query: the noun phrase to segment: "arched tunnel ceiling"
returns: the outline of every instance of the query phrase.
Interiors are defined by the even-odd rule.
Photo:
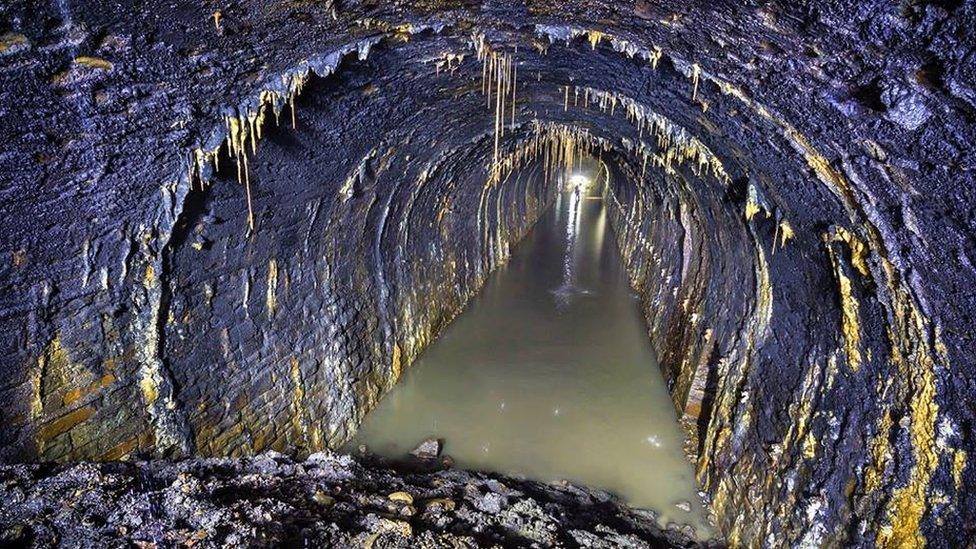
[[[108,6],[93,2],[36,7],[17,2],[0,8],[5,151],[0,158],[3,248],[4,386],[5,459],[119,457],[136,448],[172,455],[247,453],[266,447],[312,448],[340,442],[527,230],[553,190],[546,174],[555,154],[594,154],[610,173],[611,221],[643,308],[703,485],[728,540],[869,541],[891,546],[972,537],[971,406],[974,246],[974,6],[965,3],[794,3],[536,2],[270,3],[254,2]],[[513,84],[500,99],[493,71]]]

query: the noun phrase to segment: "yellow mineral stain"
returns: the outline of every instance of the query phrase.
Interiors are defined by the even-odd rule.
[[[813,431],[808,431],[806,436],[804,439],[803,450],[803,454],[804,458],[809,459],[813,459],[816,454],[817,441],[812,432]]]
[[[36,422],[41,419],[44,413],[45,381],[50,373],[62,374],[70,370],[71,361],[67,350],[63,347],[59,336],[55,336],[49,343],[37,360],[36,367],[32,373],[30,412],[31,421]]]
[[[938,459],[932,448],[934,431],[926,421],[937,414],[937,405],[932,402],[925,403],[920,399],[913,399],[912,431],[913,451],[916,461],[911,473],[908,484],[895,490],[888,508],[889,525],[882,527],[878,534],[877,545],[883,548],[924,547],[927,543],[921,531],[921,522],[927,508],[926,493],[929,481],[937,465]],[[934,387],[927,396],[933,396]]]
[[[154,266],[150,264],[146,266],[144,273],[143,280],[143,286],[147,289],[151,289],[155,284],[156,279]]]
[[[402,368],[401,359],[401,350],[398,343],[394,343],[393,348],[393,352],[391,364],[390,383],[395,383],[400,377]]]
[[[318,422],[313,424],[311,435],[311,447],[314,449],[319,449],[323,448],[322,432]]]
[[[851,252],[851,263],[860,274],[864,276],[869,276],[869,271],[867,261],[867,247],[860,239],[847,229],[838,225],[834,230],[833,240],[847,243]]]
[[[88,396],[109,385],[116,380],[115,376],[111,373],[107,373],[94,382],[84,387],[77,387],[66,392],[62,398],[62,402],[65,406],[69,406],[84,397]]]
[[[880,487],[882,477],[890,462],[891,458],[891,450],[889,442],[890,431],[893,424],[890,412],[886,410],[882,414],[877,433],[870,444],[870,448],[871,462],[864,473],[865,491],[868,495],[874,492]]]
[[[905,547],[922,547],[927,543],[921,531],[921,523],[927,509],[927,492],[928,484],[938,465],[939,459],[936,449],[936,425],[938,414],[938,405],[935,401],[936,383],[933,358],[930,353],[915,351],[910,354],[902,353],[899,349],[900,338],[916,341],[925,341],[925,319],[912,305],[907,295],[900,293],[896,295],[899,315],[896,321],[896,327],[904,332],[900,335],[889,328],[889,337],[893,339],[892,363],[896,364],[905,376],[912,376],[913,385],[910,395],[910,435],[914,462],[907,484],[894,490],[888,505],[886,516],[888,524],[879,531],[877,545],[884,548]]]
[[[158,381],[153,376],[145,375],[140,379],[139,384],[145,403],[149,406],[155,403],[159,396],[159,388]]]
[[[728,419],[731,414],[731,409],[734,404],[732,392],[726,391],[720,394],[717,400],[715,412],[712,417],[706,435],[705,451],[701,452],[697,466],[696,475],[703,486],[711,485],[710,468],[710,455],[720,455],[720,450],[724,449],[731,435],[731,430]],[[720,479],[713,498],[713,509],[720,517],[722,514],[724,496],[723,485],[730,477],[725,477]],[[719,362],[719,370],[724,377],[729,375],[733,362],[731,357],[722,357]],[[742,368],[748,368],[750,348],[743,360]]]
[[[957,494],[962,494],[962,483],[963,479],[962,476],[966,466],[967,452],[958,448],[954,453],[953,458],[953,478]]]
[[[864,222],[864,231],[869,240],[863,249],[853,241],[847,241],[852,250],[852,265],[861,274],[868,277],[867,255],[877,260],[885,280],[878,283],[883,293],[878,298],[888,311],[887,330],[891,344],[892,362],[899,367],[897,394],[908,401],[910,410],[911,436],[914,460],[907,484],[895,490],[888,502],[886,513],[887,525],[880,529],[876,541],[878,547],[922,547],[926,541],[919,528],[927,507],[927,488],[939,461],[935,445],[935,437],[938,408],[936,401],[936,368],[945,369],[950,367],[948,356],[943,353],[934,354],[939,348],[939,342],[932,343],[930,339],[930,322],[922,313],[914,295],[888,257],[887,247],[878,229],[868,222]],[[797,129],[756,102],[730,83],[711,77],[725,94],[733,95],[760,116],[773,123],[802,155],[819,180],[841,200],[852,220],[865,219],[863,209],[845,177],[831,166],[829,162]]]
[[[49,422],[42,426],[38,434],[39,441],[48,441],[55,437],[64,433],[91,417],[95,413],[95,409],[91,404],[77,409]]]
[[[751,201],[746,203],[744,214],[746,220],[751,220],[760,210],[760,206],[756,203]]]
[[[302,378],[299,360],[295,357],[290,358],[290,375],[293,387],[292,403],[294,416],[293,423],[293,427],[297,435],[304,440],[307,435],[307,428],[305,420],[307,416],[305,405],[305,390]]]
[[[406,492],[400,491],[389,494],[388,498],[392,501],[397,502],[408,504],[413,504],[414,499],[413,499],[412,495]]]
[[[790,224],[787,220],[783,219],[779,224],[780,244],[780,248],[785,247],[786,243],[795,236],[794,232]]]
[[[861,355],[859,348],[860,338],[860,331],[858,317],[858,311],[859,303],[853,295],[850,279],[838,271],[837,275],[842,306],[842,326],[845,342],[845,348],[851,369],[855,371],[860,367]]]
[[[79,65],[95,69],[104,70],[111,70],[113,67],[112,63],[104,59],[90,56],[80,56],[75,58],[73,62],[77,65]]]
[[[831,166],[826,158],[816,152],[806,138],[799,134],[796,130],[791,128],[785,135],[791,138],[795,144],[805,151],[804,156],[809,166],[823,183],[836,194],[844,199],[846,204],[848,205],[854,202],[849,186],[845,178]]]
[[[0,35],[0,54],[13,50],[21,46],[25,46],[29,44],[27,37],[22,34],[9,32]]]
[[[756,265],[756,271],[758,283],[756,291],[757,293],[754,314],[753,330],[750,335],[755,338],[762,338],[766,333],[772,316],[773,306],[773,291],[768,264],[765,253],[762,246],[757,243],[755,247],[757,260]],[[749,346],[751,347],[757,343],[754,343]]]
[[[122,442],[114,447],[105,452],[96,459],[99,461],[114,461],[121,460],[129,456],[138,446],[141,438],[137,436]]]
[[[838,284],[838,288],[841,304],[841,329],[845,343],[845,351],[851,371],[857,371],[862,361],[860,346],[861,333],[858,314],[859,308],[859,303],[853,293],[852,281],[846,274],[829,242],[829,235],[823,235],[825,240]]]
[[[811,460],[816,451],[816,440],[810,429],[810,422],[814,413],[813,406],[814,398],[819,390],[818,381],[823,367],[817,362],[808,368],[801,386],[800,393],[791,405],[789,411],[789,416],[793,419],[782,442],[784,452],[795,446],[797,442],[802,440],[802,456]],[[774,464],[779,462],[778,455],[774,460]]]

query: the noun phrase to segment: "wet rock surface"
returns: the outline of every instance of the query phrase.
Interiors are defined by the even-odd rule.
[[[408,472],[365,455],[358,458],[324,451],[297,462],[275,452],[248,458],[192,459],[181,461],[118,462],[67,466],[19,465],[0,467],[0,544],[13,546],[136,547],[237,547],[241,546],[340,547],[695,547],[718,546],[693,541],[676,528],[661,529],[653,513],[629,508],[607,494],[566,484],[545,484],[496,475],[446,469]]]

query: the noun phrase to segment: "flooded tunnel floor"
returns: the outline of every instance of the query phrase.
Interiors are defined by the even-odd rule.
[[[714,534],[704,518],[691,465],[683,454],[683,439],[621,259],[608,230],[603,200],[595,190],[582,197],[565,192],[513,252],[510,262],[491,276],[483,291],[416,362],[365,421],[350,447],[365,445],[376,454],[400,458],[427,436],[444,440],[444,450],[460,467],[516,474],[544,481],[564,479],[613,492],[632,505],[657,511],[663,521],[692,524],[700,537]]]

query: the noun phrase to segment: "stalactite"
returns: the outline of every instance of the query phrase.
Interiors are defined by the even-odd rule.
[[[236,112],[225,116],[225,145],[229,156],[235,161],[238,183],[245,187],[248,216],[248,230],[253,231],[255,227],[253,205],[248,164],[248,148],[253,155],[257,152],[257,144],[261,140],[268,110],[274,114],[277,124],[284,103],[288,103],[291,113],[293,128],[297,126],[294,101],[296,96],[300,94],[308,78],[308,71],[282,78],[288,93],[284,94],[275,90],[264,90],[258,96],[256,105],[253,109]],[[212,168],[212,173],[216,173],[219,169],[220,146],[212,149],[197,148],[192,151],[188,177],[192,187],[193,180],[198,180],[201,190],[206,186],[210,176],[208,169]]]
[[[785,247],[786,243],[795,236],[795,234],[792,227],[788,221],[784,219],[780,222],[779,227],[779,231],[781,236],[781,240],[780,247]]]
[[[651,61],[652,68],[656,70],[659,62],[663,55],[663,51],[659,46],[655,46],[651,52],[649,57],[650,63]]]
[[[487,43],[483,35],[476,35],[471,39],[478,58],[482,63],[482,90],[490,107],[492,103],[492,93],[494,89],[494,140],[492,165],[496,166],[499,161],[499,151],[501,140],[505,133],[506,122],[505,111],[506,107],[510,104],[511,111],[510,115],[511,125],[514,129],[516,121],[517,65],[513,54],[495,52]],[[495,167],[488,170],[493,171]]]
[[[763,206],[760,201],[757,188],[754,184],[750,183],[747,188],[747,194],[744,212],[744,216],[747,221],[751,221],[756,214],[763,210]]]
[[[463,62],[466,56],[462,53],[458,54],[451,52],[443,52],[438,59],[433,60],[435,67],[435,74],[439,75],[442,70],[443,70],[453,75]]]
[[[587,37],[590,43],[591,49],[595,50],[600,41],[602,40],[605,35],[601,31],[589,30],[587,33]]]
[[[626,119],[637,129],[640,137],[646,132],[655,140],[657,151],[653,152],[640,141],[638,152],[669,173],[673,173],[675,166],[690,162],[696,175],[702,175],[706,169],[723,185],[728,185],[730,178],[721,160],[697,138],[665,117],[628,97],[616,93],[597,90],[588,87],[583,89],[586,104],[591,97],[601,110],[614,116],[616,104],[621,104],[624,110]]]
[[[488,167],[489,175],[485,185],[490,187],[498,184],[518,169],[537,159],[542,158],[544,177],[560,171],[564,172],[567,176],[571,174],[578,161],[584,154],[599,150],[609,150],[611,144],[594,136],[586,129],[577,127],[548,122],[542,122],[533,119],[530,136],[519,142],[511,152],[501,156],[498,161]]]

